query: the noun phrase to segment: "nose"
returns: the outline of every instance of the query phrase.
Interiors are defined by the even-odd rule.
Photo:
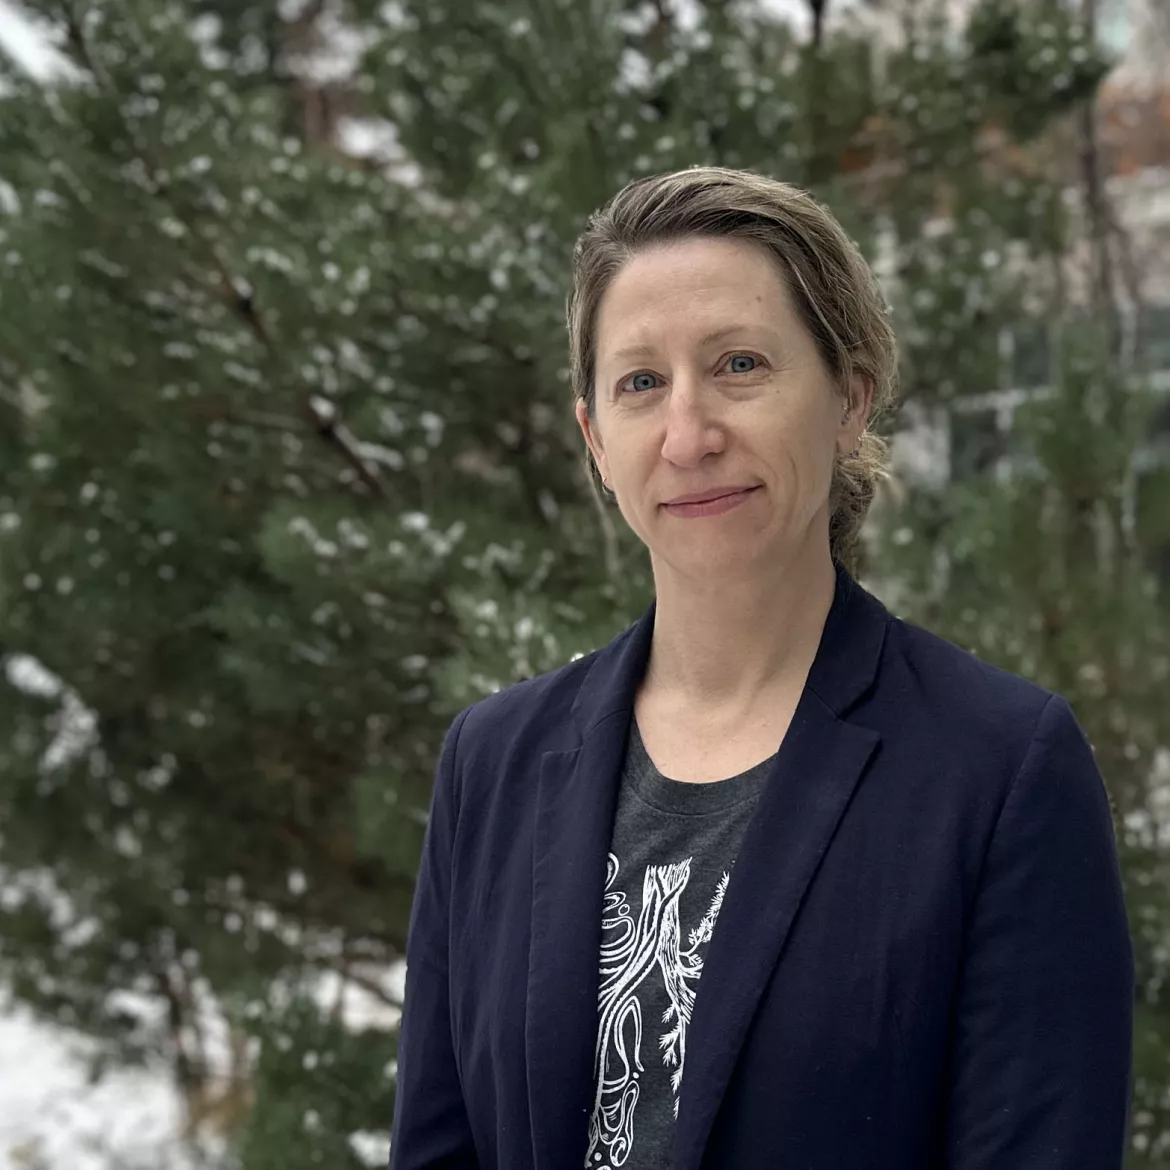
[[[676,379],[667,398],[662,453],[664,458],[680,467],[690,468],[698,465],[705,456],[722,451],[725,445],[725,434],[712,401],[701,379],[685,375]]]

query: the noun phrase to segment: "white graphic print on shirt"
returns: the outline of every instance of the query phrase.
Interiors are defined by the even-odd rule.
[[[644,1069],[641,1057],[643,1025],[639,988],[657,966],[661,974],[670,1003],[660,1022],[674,1025],[657,1039],[664,1065],[674,1069],[671,1079],[676,1119],[684,1063],[687,1031],[704,960],[699,950],[710,940],[730,876],[724,871],[705,916],[690,932],[688,946],[682,948],[679,899],[690,878],[691,857],[678,863],[645,867],[640,915],[635,923],[624,892],[613,889],[621,864],[612,852],[608,854],[604,902],[599,1001],[599,1025],[594,1068],[597,1088],[590,1126],[586,1166],[591,1170],[615,1170],[625,1164],[633,1148],[635,1114],[639,1093],[638,1076]],[[593,1160],[600,1151],[603,1160]]]

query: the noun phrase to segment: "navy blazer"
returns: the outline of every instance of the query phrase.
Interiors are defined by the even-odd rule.
[[[686,1048],[673,1166],[683,1170],[1119,1170],[1126,1142],[1132,1075],[1133,958],[1109,802],[1087,741],[1065,701],[896,618],[839,568],[835,596],[810,675],[737,856],[698,987]],[[626,734],[653,633],[654,607],[600,651],[485,698],[456,717],[442,747],[409,931],[390,1162],[391,1169],[583,1170],[594,1087],[603,886]]]

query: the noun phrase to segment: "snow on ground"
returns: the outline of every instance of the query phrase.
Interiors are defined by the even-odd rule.
[[[68,1033],[33,1019],[24,1009],[5,1006],[0,1017],[0,1170],[109,1170],[116,1165],[155,1170],[192,1170],[177,1141],[180,1114],[179,1099],[163,1070],[114,1071],[93,1084],[87,1083],[83,1043]]]
[[[0,1170],[199,1170],[179,1139],[183,1117],[180,1099],[165,1067],[111,1071],[92,1084],[87,1081],[85,1056],[89,1046],[83,1037],[34,1018],[27,1010],[0,999]],[[343,1022],[354,1029],[395,1027],[399,1014],[364,989],[349,983],[341,1000]],[[353,1150],[370,1166],[384,1165],[388,1150],[386,1133],[351,1134]],[[384,971],[363,971],[370,983],[379,983],[397,1000],[404,992],[405,967],[399,962]],[[319,981],[315,996],[323,1008],[336,1009],[340,992],[336,976],[327,973]],[[209,1008],[204,1024],[217,1056],[221,1023]]]

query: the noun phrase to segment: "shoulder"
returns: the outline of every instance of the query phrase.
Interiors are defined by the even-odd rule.
[[[999,707],[1005,705],[1039,711],[1053,695],[1051,691],[1021,676],[987,662],[968,650],[912,622],[891,616],[886,652],[920,675],[923,682],[940,694],[959,690],[971,700]]]
[[[883,689],[909,725],[941,741],[948,740],[955,749],[980,754],[998,748],[1005,752],[1004,764],[1013,758],[1018,763],[1035,735],[1045,712],[1070,712],[1061,697],[1026,678],[986,662],[969,651],[913,623],[895,617],[890,619],[883,659]]]
[[[459,756],[507,746],[511,752],[521,748],[534,751],[554,750],[564,745],[565,732],[571,722],[573,704],[584,680],[601,650],[599,649],[559,667],[503,687],[477,701],[461,712],[456,721],[459,728]]]
[[[1108,818],[1107,797],[1091,744],[1071,707],[1062,695],[978,658],[972,653],[912,623],[892,617],[888,627],[880,681],[872,697],[870,724],[879,730],[902,766],[971,812],[968,823],[995,825],[1012,792],[1017,805],[1052,823],[1081,809],[1085,818]],[[981,822],[978,809],[990,818]]]

